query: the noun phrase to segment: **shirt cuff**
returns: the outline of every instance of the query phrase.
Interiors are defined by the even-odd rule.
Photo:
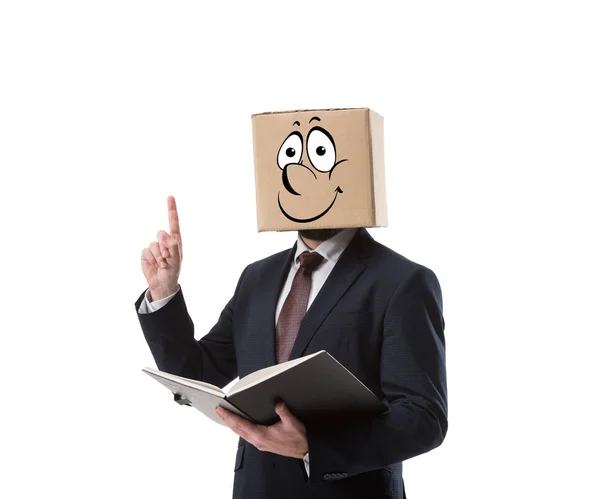
[[[179,291],[180,287],[178,285],[178,290],[174,293],[162,299],[150,301],[150,292],[147,288],[144,299],[140,305],[138,313],[143,314],[151,313],[157,311],[168,303]]]
[[[307,475],[310,476],[309,456],[309,453],[308,453],[304,456],[303,460]]]

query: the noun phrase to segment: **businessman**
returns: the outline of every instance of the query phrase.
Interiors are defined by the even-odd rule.
[[[222,386],[253,371],[325,349],[349,370],[383,401],[388,410],[376,417],[340,419],[334,422],[299,421],[282,402],[275,408],[281,420],[271,426],[256,425],[227,411],[217,410],[218,415],[240,437],[234,467],[234,499],[369,499],[406,497],[401,462],[440,446],[447,432],[447,406],[444,325],[441,290],[435,273],[376,242],[364,228],[299,230],[295,246],[248,265],[241,274],[233,294],[213,328],[198,340],[178,281],[183,254],[181,233],[175,199],[168,197],[169,232],[159,231],[156,240],[142,251],[141,264],[148,287],[135,304],[145,338],[160,370]]]

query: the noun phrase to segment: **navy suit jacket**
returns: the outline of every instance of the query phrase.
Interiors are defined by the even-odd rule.
[[[447,432],[447,402],[444,326],[441,290],[435,274],[426,267],[413,262],[375,241],[365,229],[359,229],[337,263],[303,318],[290,360],[325,349],[384,401],[388,409],[377,417],[340,419],[334,422],[305,422],[309,447],[310,473],[308,477],[302,460],[260,451],[240,438],[235,460],[234,499],[374,499],[386,497],[403,498],[402,461],[440,446]],[[294,247],[248,265],[240,276],[235,292],[212,329],[200,340],[194,339],[194,325],[187,311],[182,291],[155,313],[138,315],[147,343],[160,370],[222,386],[235,379],[276,363],[275,336],[275,308],[295,251]],[[143,298],[143,293],[135,304],[137,310]]]

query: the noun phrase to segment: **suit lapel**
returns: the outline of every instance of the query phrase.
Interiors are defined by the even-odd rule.
[[[318,328],[332,309],[362,272],[366,265],[361,260],[365,255],[366,243],[373,240],[364,228],[359,230],[346,249],[342,254],[303,318],[294,345],[290,354],[289,360],[301,357]]]

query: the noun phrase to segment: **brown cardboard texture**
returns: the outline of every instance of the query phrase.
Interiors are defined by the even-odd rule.
[[[349,109],[306,110],[257,114],[252,116],[258,231],[275,231],[309,229],[387,226],[387,218],[383,145],[383,117],[366,108]]]

